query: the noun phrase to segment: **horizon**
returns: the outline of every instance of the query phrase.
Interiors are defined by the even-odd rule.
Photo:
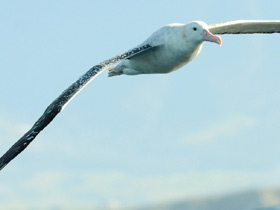
[[[259,35],[221,35],[224,44],[220,47],[213,43],[205,43],[201,52],[191,63],[172,73],[160,75],[117,76],[108,79],[106,71],[98,76],[72,100],[58,117],[45,128],[27,148],[1,171],[0,192],[0,208],[27,209],[36,207],[40,209],[64,206],[108,206],[112,203],[133,206],[170,200],[214,195],[254,188],[280,187],[279,134],[280,101],[279,96],[279,34]],[[92,66],[134,47],[141,43],[152,33],[163,26],[175,22],[187,23],[198,19],[210,24],[240,19],[253,20],[278,20],[280,2],[274,0],[269,4],[259,1],[233,1],[223,5],[218,1],[199,1],[193,2],[178,0],[170,2],[165,0],[160,3],[145,0],[138,4],[126,0],[97,2],[87,0],[80,2],[62,0],[43,2],[28,0],[23,2],[1,2],[0,12],[2,32],[0,36],[1,70],[0,137],[0,155],[4,154],[35,122],[54,99]]]

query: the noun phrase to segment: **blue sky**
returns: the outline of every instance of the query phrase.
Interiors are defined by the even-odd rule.
[[[178,71],[164,75],[123,76],[108,78],[105,72],[91,82],[35,140],[32,144],[0,173],[0,209],[39,209],[55,207],[68,208],[110,207],[127,206],[212,195],[257,188],[280,186],[279,177],[280,173],[279,152],[280,141],[279,126],[280,112],[279,34],[275,35],[222,35],[223,43],[221,47],[212,43],[205,43],[201,53],[195,60]],[[2,154],[29,129],[53,100],[75,80],[92,66],[141,43],[153,32],[164,25],[176,22],[185,23],[195,20],[203,20],[209,24],[239,19],[279,19],[279,1],[251,1],[239,0],[226,2],[214,1],[146,1],[136,2],[124,0],[120,1],[1,1],[0,6],[0,57],[1,96],[0,111],[0,153]]]

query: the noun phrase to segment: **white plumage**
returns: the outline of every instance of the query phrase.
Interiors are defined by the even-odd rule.
[[[222,42],[220,37],[213,35],[214,34],[240,34],[263,33],[280,33],[280,21],[246,20],[236,20],[238,21],[233,21],[222,23],[208,25],[201,21],[197,21],[187,24],[171,24],[164,27],[155,32],[144,42],[135,48],[147,45],[152,47],[122,61],[114,67],[108,70],[108,76],[112,76],[124,74],[129,75],[145,74],[168,73],[178,69],[188,63],[198,55],[202,47],[204,41],[217,42],[220,46]]]
[[[207,24],[201,21],[197,21],[187,24],[171,24],[164,27],[155,32],[144,42],[137,47],[148,44],[153,47],[121,62],[116,66],[108,70],[108,76],[112,76],[124,74],[129,75],[145,74],[168,73],[178,69],[192,60],[198,55],[202,47],[203,41],[208,41],[215,42],[221,45],[221,38],[210,33]]]

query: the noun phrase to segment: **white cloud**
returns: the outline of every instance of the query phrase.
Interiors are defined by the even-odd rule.
[[[242,116],[233,116],[235,117],[230,117],[224,120],[213,125],[202,129],[196,132],[184,136],[182,141],[185,143],[209,143],[218,139],[221,137],[225,137],[231,135],[237,134],[238,133],[242,130],[246,128],[252,127],[257,124],[255,119]]]
[[[26,133],[32,126],[32,125],[21,123],[0,119],[0,155],[4,154],[8,149]],[[72,145],[68,144],[64,144],[59,141],[54,142],[47,139],[43,136],[39,134],[40,142],[36,143],[31,146],[29,146],[29,152],[37,153],[42,154],[42,152],[47,152],[52,151],[63,153],[68,155],[73,154],[76,150],[77,149],[70,146]]]
[[[27,189],[35,190],[39,192],[45,192],[52,191],[61,187],[61,186],[64,182],[66,180],[67,176],[68,175],[63,172],[55,171],[48,171],[44,172],[38,173],[29,178],[24,184],[24,187]]]
[[[2,119],[0,119],[0,128],[2,135],[6,137],[11,137],[20,136],[22,135],[30,129],[31,127],[30,125],[21,123],[17,123],[6,121]],[[1,139],[0,138],[0,143],[2,143]]]
[[[143,176],[115,171],[99,172],[81,172],[69,173],[57,170],[58,171],[47,171],[38,173],[26,179],[15,180],[11,183],[1,184],[0,189],[0,209],[28,209],[32,208],[37,209],[48,209],[52,208],[63,209],[91,209],[101,207],[105,207],[109,209],[117,209],[124,206],[132,206],[156,202],[171,201],[183,198],[192,198],[217,194],[222,194],[234,191],[238,191],[270,185],[279,186],[279,171],[270,171],[261,173],[248,171],[227,171],[218,170],[202,172],[198,171],[194,171],[187,173],[175,173],[167,175],[147,175]]]
[[[31,126],[27,124],[11,122],[4,119],[0,119],[0,153],[4,153],[10,147],[26,132],[31,128]]]
[[[264,180],[270,180],[266,178],[271,177],[270,172],[266,173],[259,173],[239,171],[221,171],[217,170],[215,171],[201,172],[195,171],[184,174],[180,173],[161,176],[135,176],[118,172],[109,173],[91,173],[84,176],[84,183],[79,190],[93,194],[99,193],[108,199],[111,198],[119,201],[119,203],[123,204],[136,198],[144,203],[151,202],[159,202],[165,200],[175,200],[181,198],[191,198],[210,195],[213,194],[227,193],[229,191],[236,191],[251,188],[258,187],[261,185],[271,184],[269,183],[260,183]]]

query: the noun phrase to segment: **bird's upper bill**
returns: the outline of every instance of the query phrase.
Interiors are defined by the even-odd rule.
[[[205,29],[203,29],[202,36],[204,41],[208,41],[218,43],[216,44],[222,45],[222,39],[218,36],[212,34],[212,33]]]

